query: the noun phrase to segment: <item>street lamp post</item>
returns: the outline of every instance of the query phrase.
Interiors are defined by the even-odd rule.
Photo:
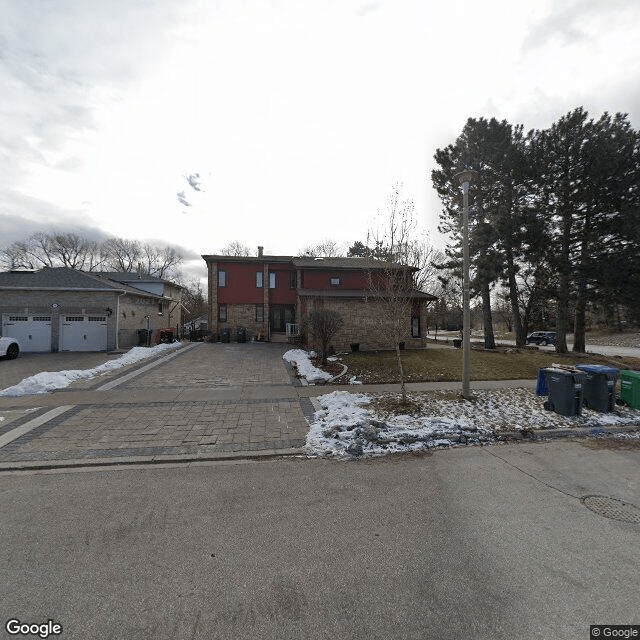
[[[468,198],[469,184],[472,178],[477,177],[477,172],[472,170],[465,170],[454,175],[454,179],[458,179],[462,187],[463,193],[463,344],[462,342],[463,354],[462,397],[466,399],[473,399],[470,389],[470,294],[469,271],[469,229]]]

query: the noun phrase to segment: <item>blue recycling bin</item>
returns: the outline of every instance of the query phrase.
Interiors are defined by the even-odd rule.
[[[585,373],[583,384],[583,399],[585,407],[602,412],[610,412],[614,410],[615,404],[615,387],[619,371],[617,368],[600,365],[578,365],[575,367]]]
[[[538,368],[538,374],[536,390],[536,395],[540,396],[544,396],[549,395],[549,392],[546,380],[546,374],[544,368]]]

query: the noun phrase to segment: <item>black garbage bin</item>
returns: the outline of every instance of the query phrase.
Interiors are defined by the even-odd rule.
[[[568,416],[574,416],[581,415],[583,400],[583,384],[585,376],[584,372],[574,369],[563,369],[553,367],[544,369],[549,395],[549,400],[543,404],[545,409],[552,410],[561,415]]]
[[[220,341],[223,343],[229,343],[230,341],[230,331],[227,327],[221,331],[220,336]]]
[[[236,338],[238,343],[246,343],[247,341],[247,331],[245,327],[239,327],[237,330],[237,338]]]
[[[614,410],[615,406],[615,387],[619,370],[613,367],[609,367],[602,365],[577,365],[576,368],[585,372],[585,376],[583,386],[583,398],[585,406],[591,409],[602,412],[610,412]]]

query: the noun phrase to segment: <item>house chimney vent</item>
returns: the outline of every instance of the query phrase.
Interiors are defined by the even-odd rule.
[[[263,257],[263,246],[258,246],[258,257],[261,258]]]

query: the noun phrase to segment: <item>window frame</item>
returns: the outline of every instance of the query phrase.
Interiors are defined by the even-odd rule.
[[[330,286],[333,287],[339,287],[342,285],[342,281],[340,276],[338,275],[334,275],[336,276],[330,276],[329,281]],[[338,280],[335,283],[334,280]]]
[[[291,271],[290,274],[290,286],[289,284],[290,289],[296,289],[297,287],[297,272],[295,271]]]
[[[227,285],[227,271],[225,270],[218,270],[218,287],[221,288],[225,288]],[[221,284],[221,280],[222,278],[222,282]]]
[[[255,307],[255,321],[260,323],[264,322],[264,305],[262,304],[256,304]]]
[[[411,337],[414,338],[418,338],[422,337],[421,335],[422,329],[421,324],[421,320],[419,315],[412,315],[411,318]],[[413,328],[414,326],[414,321],[417,320],[417,325],[418,333],[414,334]]]
[[[228,314],[227,304],[225,303],[219,303],[218,306],[218,322],[222,322],[226,323],[227,322]]]
[[[268,272],[269,280],[269,289],[276,289],[277,287],[277,272],[270,272],[272,271]]]
[[[264,287],[264,273],[261,269],[260,271],[256,271],[256,288],[261,289],[265,288]]]

